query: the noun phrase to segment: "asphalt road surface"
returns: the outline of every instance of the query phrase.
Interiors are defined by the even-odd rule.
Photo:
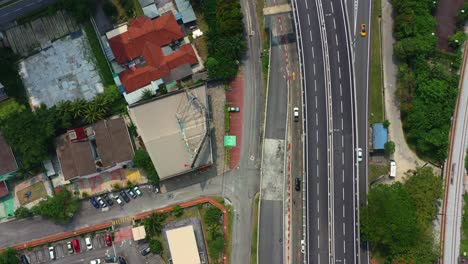
[[[306,146],[307,150],[308,206],[308,263],[328,263],[342,262],[353,263],[357,261],[356,247],[355,202],[357,184],[354,163],[355,143],[353,78],[347,20],[344,7],[340,1],[317,1],[312,3],[298,0],[297,5],[299,23],[302,43],[305,98],[307,109],[307,139]]]
[[[4,28],[12,22],[18,18],[23,16],[31,12],[32,12],[56,2],[56,0],[21,0],[15,2],[0,9],[0,29]]]

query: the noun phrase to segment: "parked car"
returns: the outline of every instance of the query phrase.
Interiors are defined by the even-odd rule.
[[[20,258],[21,264],[30,264],[29,260],[28,259],[25,255],[21,255]]]
[[[77,253],[81,252],[81,248],[79,242],[79,240],[78,239],[74,239],[72,242],[73,248],[75,252],[76,253]]]
[[[101,262],[101,260],[99,259],[94,259],[96,260],[92,260],[91,259],[90,264],[100,264]]]
[[[92,244],[91,239],[90,237],[86,237],[85,239],[85,243],[88,250],[92,250],[93,249],[93,245]]]
[[[47,249],[49,250],[49,254],[50,260],[54,260],[56,259],[55,248],[52,246],[51,246]]]
[[[114,195],[116,196],[113,196],[117,203],[121,206],[123,206],[124,205],[122,201],[118,195]]]
[[[97,197],[97,200],[101,207],[103,208],[107,207],[107,205],[104,200],[100,197]]]
[[[68,253],[70,254],[74,253],[74,250],[71,242],[69,240],[69,243],[68,241],[66,245]]]
[[[133,199],[136,199],[137,195],[131,190],[133,189],[128,189],[127,192]]]
[[[362,148],[358,148],[357,151],[357,156],[358,162],[362,162],[363,158],[362,157]]]
[[[102,196],[106,203],[110,206],[114,205],[113,204],[113,202],[112,199],[108,196],[110,195],[106,194]]]
[[[125,192],[126,191],[121,190],[123,191],[120,191],[120,195],[127,204],[128,202],[129,204],[130,200],[128,196]]]
[[[142,196],[142,192],[140,190],[138,186],[135,186],[133,189],[133,190],[138,196]]]
[[[90,197],[89,200],[92,205],[97,209],[101,207],[99,205],[98,203],[95,198],[96,197]]]
[[[150,249],[151,248],[148,247],[144,248],[144,249],[140,251],[141,255],[145,256],[149,254],[150,253]]]
[[[106,233],[104,238],[105,238],[106,245],[109,247],[112,246],[112,240],[110,234]]]
[[[240,108],[238,107],[228,107],[228,111],[231,112],[240,112]]]
[[[104,261],[107,263],[116,263],[118,261],[117,257],[113,256],[115,257],[106,256],[108,257],[105,257]]]
[[[160,186],[158,185],[153,185],[153,192],[158,193],[160,193]]]
[[[299,178],[296,178],[295,181],[295,189],[296,191],[300,191],[301,186],[301,182]]]
[[[127,264],[126,260],[122,257],[119,256],[118,258],[119,264]]]

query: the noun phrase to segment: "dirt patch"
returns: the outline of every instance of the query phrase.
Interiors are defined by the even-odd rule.
[[[214,136],[213,148],[214,152],[214,161],[216,169],[218,175],[229,170],[229,166],[225,165],[225,154],[223,142],[225,133],[224,122],[224,108],[226,100],[225,91],[221,83],[219,86],[211,87],[208,90],[208,94],[210,102],[211,128],[213,132]]]
[[[34,184],[21,190],[16,193],[18,199],[21,206],[32,202],[37,200],[41,198],[47,198],[48,196],[44,185],[43,182],[38,182]],[[29,197],[26,195],[29,191],[30,193]]]
[[[463,5],[463,0],[439,0],[438,5],[436,12],[436,21],[437,23],[436,34],[438,38],[438,49],[450,50],[448,40],[451,35],[455,33],[456,27],[456,17],[460,9]]]

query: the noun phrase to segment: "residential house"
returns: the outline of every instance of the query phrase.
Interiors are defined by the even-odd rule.
[[[134,151],[126,124],[123,118],[102,120],[90,126],[86,127],[76,128],[58,137],[56,151],[64,177],[66,181],[72,180],[78,178],[87,178],[96,176],[101,173],[110,171],[127,166],[134,157]]]
[[[12,178],[17,170],[18,169],[18,165],[12,151],[11,147],[7,143],[2,135],[0,135],[0,198],[8,195],[9,191],[6,181]]]
[[[113,78],[123,93],[125,98],[129,104],[139,101],[144,91],[149,90],[154,94],[163,83],[167,84],[175,82],[185,78],[189,78],[193,73],[192,68],[198,65],[198,59],[195,51],[188,39],[184,40],[184,35],[173,14],[168,13],[156,19],[152,20],[146,17],[137,17],[128,24],[115,29],[106,34],[110,46],[117,62],[123,70]]]

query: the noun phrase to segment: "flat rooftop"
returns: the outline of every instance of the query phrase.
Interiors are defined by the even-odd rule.
[[[194,230],[192,225],[182,227],[166,231],[166,234],[169,246],[173,264],[199,264],[201,263],[196,240],[195,237]]]
[[[129,107],[129,112],[130,116],[137,128],[138,132],[141,137],[161,180],[182,174],[203,166],[212,164],[211,141],[209,136],[207,114],[207,96],[205,85],[186,90],[181,90],[174,93],[138,104],[133,105]]]

